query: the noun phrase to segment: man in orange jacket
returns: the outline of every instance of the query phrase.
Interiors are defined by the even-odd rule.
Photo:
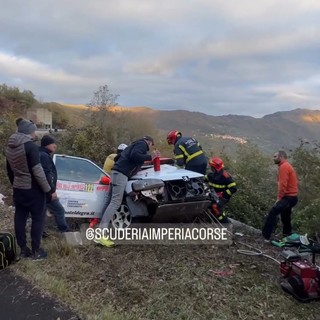
[[[274,163],[278,165],[278,188],[277,201],[271,209],[266,219],[265,224],[262,230],[262,235],[266,240],[270,240],[271,235],[275,228],[277,223],[277,216],[280,214],[283,227],[283,237],[290,235],[292,233],[291,218],[292,208],[297,204],[298,200],[298,180],[295,171],[292,166],[287,159],[287,154],[283,151],[279,151],[273,155]]]

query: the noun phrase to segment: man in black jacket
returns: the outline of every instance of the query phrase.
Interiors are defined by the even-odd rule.
[[[52,137],[48,135],[44,135],[41,140],[41,147],[39,148],[40,154],[40,158],[41,164],[43,168],[48,182],[51,187],[51,189],[54,193],[54,198],[47,202],[47,208],[54,216],[58,229],[62,232],[66,232],[70,230],[66,222],[65,215],[65,211],[56,194],[57,172],[56,168],[51,156],[55,151],[57,147],[55,141]]]
[[[17,132],[10,136],[5,152],[7,161],[7,171],[9,179],[13,187],[13,198],[15,206],[15,215],[14,217],[15,231],[17,242],[21,249],[21,257],[29,257],[32,255],[33,260],[40,260],[47,257],[47,252],[40,248],[42,234],[45,217],[45,209],[46,197],[51,199],[53,191],[48,183],[39,159],[39,152],[38,148],[33,141],[35,137],[36,126],[31,121],[20,118],[16,121],[17,127]],[[31,232],[31,240],[32,250],[27,246],[26,233],[26,221],[30,213],[32,221]]]
[[[115,164],[111,172],[111,184],[106,203],[106,207],[100,223],[100,228],[105,228],[109,226],[112,216],[119,208],[122,202],[124,192],[128,179],[135,175],[138,172],[145,161],[149,161],[160,155],[158,151],[153,151],[151,156],[147,153],[154,144],[153,138],[149,136],[144,136],[143,138],[134,142],[115,158]],[[106,246],[112,246],[113,242],[103,237],[94,241]]]

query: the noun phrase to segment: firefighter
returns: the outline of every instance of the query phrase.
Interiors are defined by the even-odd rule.
[[[207,160],[201,146],[198,141],[191,137],[183,137],[180,131],[175,130],[171,130],[167,135],[167,141],[169,145],[174,145],[174,155],[177,166],[182,168],[185,167],[185,169],[200,173],[205,175],[207,166]]]
[[[212,201],[211,209],[213,213],[220,223],[229,223],[229,220],[225,214],[223,209],[226,204],[237,190],[236,184],[233,179],[231,175],[224,169],[224,164],[221,158],[217,157],[214,157],[209,160],[209,165],[212,171],[205,176],[205,180],[208,181],[209,186],[214,189],[214,190],[217,195]]]

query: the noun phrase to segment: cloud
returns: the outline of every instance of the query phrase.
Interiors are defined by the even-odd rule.
[[[270,0],[261,2],[250,0],[188,0],[163,1],[147,0],[81,0],[31,1],[4,0],[0,12],[0,73],[0,82],[30,90],[43,100],[71,103],[87,103],[100,85],[107,84],[116,93],[120,94],[119,103],[127,106],[145,105],[161,109],[178,109],[196,110],[211,114],[235,113],[239,114],[260,115],[297,107],[320,107],[319,78],[320,71],[318,58],[320,29],[320,2],[315,0]]]

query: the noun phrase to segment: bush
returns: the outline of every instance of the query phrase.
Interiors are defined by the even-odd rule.
[[[299,195],[298,193],[299,201],[297,207],[296,212],[293,216],[293,221],[295,228],[311,235],[319,235],[320,231],[320,186],[319,182],[320,176],[320,151],[317,145],[311,147],[309,143],[301,141],[300,146],[292,152],[293,164],[296,169],[299,181]]]
[[[320,198],[318,198],[313,201],[303,208],[299,210],[294,210],[293,218],[293,222],[294,228],[300,232],[301,233],[308,233],[308,235],[313,236],[320,236]]]
[[[275,200],[276,194],[276,169],[269,157],[265,156],[256,145],[248,144],[246,145],[241,145],[238,149],[234,160],[229,160],[226,164],[226,168],[233,177],[237,185],[238,191],[231,199],[226,208],[228,215],[243,222],[258,228],[261,228],[264,217],[268,212]]]

